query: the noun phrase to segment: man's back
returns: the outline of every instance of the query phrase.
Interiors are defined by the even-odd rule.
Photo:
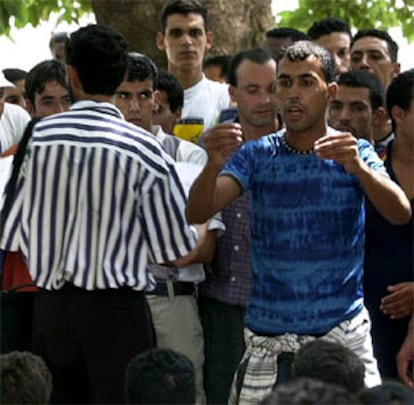
[[[169,260],[157,248],[157,227],[170,226],[173,230],[175,225],[156,211],[153,195],[164,195],[160,180],[168,178],[170,161],[157,145],[153,138],[133,126],[122,121],[119,112],[109,104],[82,101],[76,104],[70,112],[57,115],[38,124],[33,135],[31,163],[26,174],[30,193],[26,198],[23,210],[23,240],[27,240],[22,249],[30,264],[30,271],[38,285],[47,288],[61,284],[66,279],[78,286],[88,289],[115,287],[126,285],[140,289],[148,287],[148,276],[145,270],[146,260],[141,259],[149,255],[155,261]],[[169,203],[160,199],[158,203],[169,206],[167,211],[175,209]],[[182,191],[179,187],[175,195],[184,199]],[[179,236],[176,242],[177,251],[181,249]],[[104,269],[99,276],[93,269]],[[159,218],[159,223],[152,222],[155,217]],[[144,241],[143,232],[150,238]],[[42,238],[37,233],[43,229]],[[85,271],[90,270],[88,278]]]

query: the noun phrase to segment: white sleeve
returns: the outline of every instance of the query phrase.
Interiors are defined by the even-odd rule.
[[[5,103],[3,113],[0,118],[0,153],[2,153],[11,147],[19,143],[23,135],[25,129],[28,123],[31,119],[30,115],[26,110],[19,106],[9,103]]]

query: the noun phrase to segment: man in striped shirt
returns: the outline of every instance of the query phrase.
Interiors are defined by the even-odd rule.
[[[77,402],[124,403],[123,381],[126,365],[133,356],[154,346],[151,318],[143,291],[153,289],[155,282],[147,269],[148,262],[180,264],[180,259],[194,247],[195,239],[184,217],[185,196],[172,161],[152,135],[124,121],[121,112],[110,102],[126,71],[127,43],[123,37],[108,27],[93,25],[79,29],[68,39],[65,50],[70,87],[76,102],[69,111],[46,118],[35,126],[30,147],[17,182],[14,204],[7,218],[0,245],[4,250],[21,250],[28,264],[31,276],[40,289],[36,300],[34,314],[33,351],[45,359],[53,375],[54,391],[52,401],[71,403]]]

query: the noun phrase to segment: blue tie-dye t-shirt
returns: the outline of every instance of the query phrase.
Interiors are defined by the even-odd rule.
[[[326,332],[343,321],[356,315],[363,308],[363,291],[362,287],[364,240],[364,194],[356,177],[346,172],[343,166],[332,160],[324,160],[314,154],[300,155],[287,150],[281,141],[282,131],[263,137],[257,141],[248,142],[231,158],[220,174],[233,176],[245,191],[251,191],[252,205],[252,215],[251,220],[253,288],[246,315],[246,326],[256,333],[270,335],[287,333],[304,334],[318,334]],[[371,145],[363,140],[358,140],[359,155],[374,170],[386,173],[384,166]]]

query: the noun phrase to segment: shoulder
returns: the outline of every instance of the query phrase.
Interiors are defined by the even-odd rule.
[[[22,122],[25,124],[30,121],[31,118],[29,114],[25,109],[20,106],[14,104],[8,103],[4,103],[4,109],[1,118],[7,120],[14,122]]]

